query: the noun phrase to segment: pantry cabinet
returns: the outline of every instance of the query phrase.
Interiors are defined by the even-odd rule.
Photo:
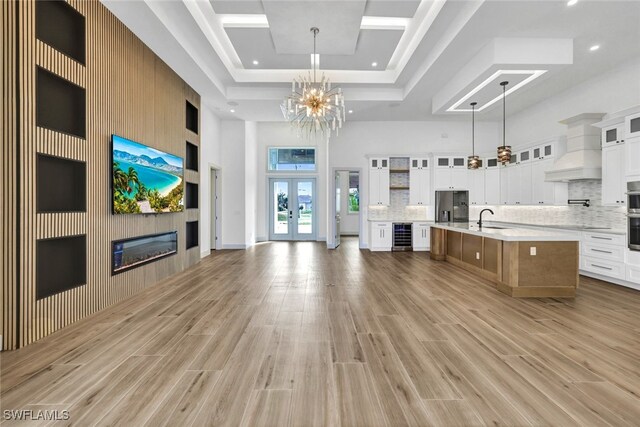
[[[373,205],[388,206],[390,202],[390,192],[389,187],[390,183],[389,166],[389,158],[371,158],[369,161],[369,198],[370,196],[369,205]]]
[[[410,161],[409,194],[409,205],[429,205],[431,201],[431,171],[429,166],[430,162],[428,158],[411,158]]]
[[[624,145],[625,146],[626,170],[625,172],[626,176],[633,179],[628,180],[637,180],[637,178],[640,178],[640,136],[636,137],[632,137],[627,139]]]
[[[624,168],[620,166],[625,164],[625,144],[609,146],[602,149],[602,204],[605,206],[621,206],[625,205],[626,197],[626,181]]]
[[[485,169],[480,168],[476,170],[469,170],[467,174],[468,178],[469,186],[469,205],[486,205],[485,188]]]

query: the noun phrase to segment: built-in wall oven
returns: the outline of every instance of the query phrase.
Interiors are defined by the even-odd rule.
[[[627,182],[628,210],[628,245],[630,250],[640,251],[640,181]]]

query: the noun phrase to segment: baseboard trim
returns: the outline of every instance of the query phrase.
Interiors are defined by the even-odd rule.
[[[609,277],[586,271],[582,270],[579,270],[579,274],[613,284],[621,286],[640,291],[640,284],[636,284],[632,282],[627,282],[629,281]]]
[[[200,257],[203,258],[210,255],[211,254],[211,250],[205,250],[207,251],[203,251],[200,253]]]
[[[248,249],[249,245],[245,244],[223,244],[222,247],[223,250],[244,250]]]

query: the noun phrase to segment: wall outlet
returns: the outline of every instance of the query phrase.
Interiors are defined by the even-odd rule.
[[[530,255],[532,256],[536,256],[537,252],[536,247],[530,247]]]
[[[479,260],[480,260],[480,253],[478,252],[476,252],[476,259]]]

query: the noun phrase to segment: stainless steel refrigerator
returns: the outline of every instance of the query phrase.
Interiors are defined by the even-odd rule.
[[[468,191],[435,191],[435,218],[436,222],[469,222],[469,195]]]

